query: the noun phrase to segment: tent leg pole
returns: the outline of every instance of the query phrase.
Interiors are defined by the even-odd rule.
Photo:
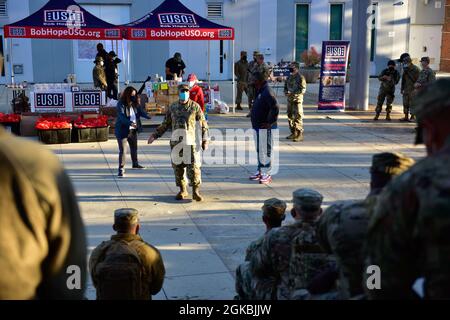
[[[8,50],[9,54],[9,66],[10,70],[11,84],[14,84],[15,82],[15,77],[13,65],[13,47],[12,38],[10,38],[9,41],[9,46]]]
[[[128,80],[128,76],[127,71],[126,64],[128,61],[128,59],[125,59],[125,54],[124,41],[126,40],[121,40],[122,46],[122,54],[123,66],[125,78],[125,85],[127,85]]]
[[[128,40],[126,40],[127,46],[127,69],[130,80],[129,79],[130,83],[132,81],[131,78],[130,57],[130,41]]]
[[[235,114],[235,110],[236,106],[235,104],[236,96],[235,75],[234,67],[235,55],[235,40],[232,40],[232,79],[232,89],[233,95],[232,93],[233,102],[232,100],[233,110],[233,114]]]
[[[119,92],[119,97],[120,95],[120,71],[118,77],[117,91]],[[115,43],[116,45],[115,50],[114,50],[116,53],[117,56],[118,48],[118,41],[117,39]],[[114,42],[112,39],[113,45],[113,49],[114,47]]]
[[[208,83],[209,87],[211,86],[210,71],[210,42],[208,39],[208,51],[207,49],[208,55],[207,53],[208,57],[208,71],[207,69]]]

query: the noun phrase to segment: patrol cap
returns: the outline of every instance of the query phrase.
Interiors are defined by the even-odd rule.
[[[387,65],[389,66],[393,65],[391,66],[396,66],[396,62],[394,60],[390,60]]]
[[[372,166],[370,170],[371,173],[380,173],[389,175],[394,176],[398,175],[409,169],[416,162],[411,158],[406,156],[400,153],[392,153],[387,152],[383,153],[375,154],[372,159]]]
[[[241,56],[246,55],[247,55],[247,51],[241,51],[240,55],[241,53]]]
[[[285,213],[287,206],[286,202],[282,200],[275,198],[271,198],[264,201],[262,208],[264,216],[267,216],[268,218],[275,219],[279,219],[284,220],[285,216]]]
[[[259,51],[253,51],[253,56],[257,56],[261,53]]]
[[[259,53],[254,56],[264,58],[264,54],[260,53]]]
[[[430,61],[430,58],[428,57],[422,57],[420,61],[421,62],[427,62],[429,65]]]
[[[291,67],[296,67],[294,68],[299,69],[300,66],[298,62],[295,61],[291,63]]]
[[[138,211],[136,209],[130,208],[121,208],[123,209],[119,209],[115,210],[114,215],[114,222],[115,224],[124,225],[134,225],[138,223],[139,221],[138,215]]]
[[[187,90],[189,91],[190,89],[188,84],[181,84],[178,86],[178,90],[180,91],[183,90]]]
[[[314,211],[319,209],[322,205],[323,197],[320,193],[312,189],[304,188],[297,190],[293,192],[293,201],[294,207],[298,207],[308,211]]]

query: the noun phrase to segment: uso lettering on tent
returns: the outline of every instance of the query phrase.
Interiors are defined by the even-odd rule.
[[[35,99],[36,103],[35,104],[36,108],[64,108],[65,106],[65,102],[64,93],[36,93],[36,95]]]
[[[82,11],[57,10],[45,10],[44,13],[44,22],[51,23],[64,23],[69,22],[84,23],[84,15]]]
[[[105,37],[108,38],[116,38],[120,37],[120,30],[118,29],[112,29],[108,30],[105,30]]]
[[[158,14],[160,24],[163,25],[197,25],[197,23],[193,14],[173,13],[166,13],[162,14]]]
[[[99,92],[80,92],[78,93],[73,93],[73,107],[76,108],[96,108],[100,106],[101,102],[101,93]]]
[[[339,58],[345,58],[346,56],[346,46],[344,45],[330,45],[326,46],[326,57]]]
[[[22,27],[13,27],[9,28],[9,36],[14,37],[22,37],[26,36],[26,29]]]

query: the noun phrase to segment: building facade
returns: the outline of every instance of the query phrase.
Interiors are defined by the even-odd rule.
[[[235,28],[235,60],[242,49],[248,51],[251,58],[251,51],[258,50],[265,54],[266,61],[273,62],[300,60],[301,52],[314,46],[319,52],[323,40],[350,40],[352,29],[352,0],[181,0],[187,7],[199,14],[218,23]],[[445,1],[429,0],[378,0],[369,10],[371,17],[367,24],[373,26],[371,46],[371,72],[374,76],[385,67],[388,60],[398,58],[402,52],[409,51],[416,61],[427,54],[432,60],[432,67],[439,69],[441,57],[445,58],[445,54],[441,48],[445,9]],[[0,48],[4,62],[12,58],[17,81],[40,82],[61,82],[70,73],[76,73],[78,82],[87,83],[92,81],[91,77],[96,41],[90,41],[13,39],[12,44],[12,55],[8,53],[3,36],[3,25],[17,21],[36,11],[45,4],[47,0],[0,0]],[[119,56],[125,55],[125,61],[120,67],[121,81],[126,78],[135,82],[143,81],[150,74],[164,74],[164,62],[176,52],[181,52],[189,73],[194,72],[200,79],[208,79],[208,48],[210,53],[210,72],[212,80],[229,80],[232,75],[233,55],[231,42],[225,41],[120,41],[116,42],[104,41],[107,50],[115,50]],[[114,24],[124,24],[142,17],[160,4],[163,0],[79,0],[79,4],[102,19]],[[0,79],[1,84],[9,81],[9,68],[3,68]]]

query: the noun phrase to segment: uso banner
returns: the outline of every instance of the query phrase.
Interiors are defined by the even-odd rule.
[[[318,111],[343,111],[345,108],[345,97],[346,77],[347,67],[350,45],[350,41],[324,41],[322,47],[322,62],[320,80],[319,94]]]

